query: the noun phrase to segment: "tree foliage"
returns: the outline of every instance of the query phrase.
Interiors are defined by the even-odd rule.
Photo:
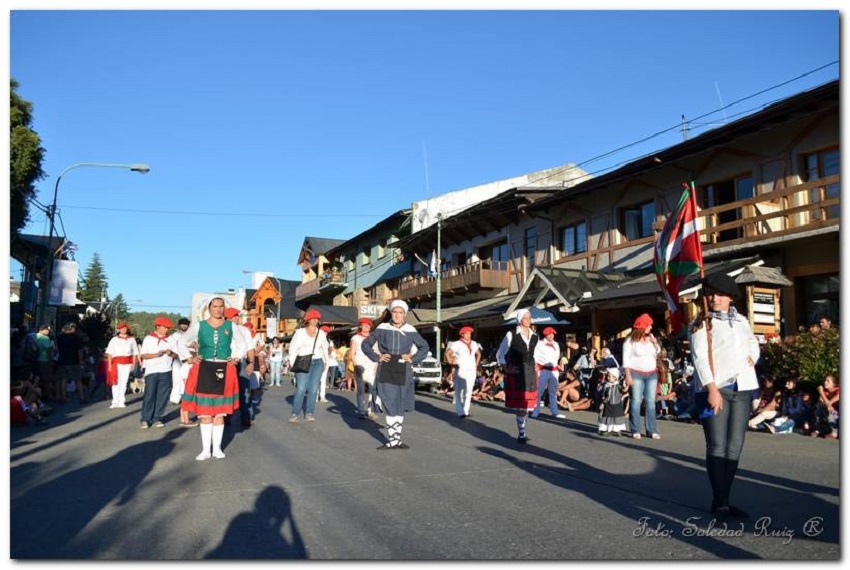
[[[87,336],[90,349],[94,351],[100,352],[104,351],[110,339],[113,335],[112,323],[110,321],[109,315],[105,313],[94,313],[85,317],[80,321],[79,328]]]
[[[85,271],[82,282],[80,283],[78,296],[80,300],[91,302],[100,302],[102,298],[107,298],[107,293],[108,281],[98,253],[96,251]]]
[[[42,164],[46,151],[41,145],[41,138],[31,127],[33,118],[32,103],[20,97],[17,92],[18,82],[11,78],[10,85],[10,231],[14,235],[24,227],[29,219],[29,199],[35,196],[35,182],[45,177]]]
[[[796,337],[776,342],[769,342],[763,346],[760,367],[764,373],[776,378],[797,378],[803,383],[820,384],[827,373],[839,373],[840,363],[839,352],[840,346],[839,331],[834,328],[810,331],[801,328]]]
[[[130,311],[128,306],[123,296],[124,295],[120,293],[115,296],[112,302],[112,310],[114,315],[116,319],[120,321],[128,319],[130,315]]]
[[[129,314],[127,321],[130,326],[132,333],[138,338],[153,332],[154,328],[154,319],[160,316],[165,316],[169,318],[176,328],[178,320],[184,316],[178,313],[161,313],[139,312],[134,312]]]

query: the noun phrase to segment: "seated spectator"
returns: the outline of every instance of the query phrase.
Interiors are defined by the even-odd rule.
[[[777,434],[792,433],[805,409],[802,394],[797,385],[797,381],[794,377],[786,380],[781,401],[779,412],[772,422],[767,422],[766,427],[769,432],[773,434]]]
[[[445,396],[449,398],[453,398],[454,390],[453,381],[453,377],[450,373],[442,376],[441,382],[438,388],[438,393]]]
[[[556,392],[559,407],[567,410],[571,412],[588,409],[592,406],[592,401],[581,394],[581,383],[572,370],[568,370],[565,375],[565,379],[560,382]]]
[[[757,399],[754,399],[754,412],[748,423],[748,428],[754,430],[763,428],[762,424],[769,420],[773,420],[778,414],[781,406],[782,398],[782,391],[775,388],[773,379],[766,377],[762,377],[762,387],[758,395]]]
[[[480,388],[477,392],[473,392],[472,396],[473,400],[484,400],[489,401],[493,400],[500,401],[504,401],[504,394],[503,375],[497,368],[493,368],[490,376],[485,378]]]
[[[43,425],[47,423],[43,418],[39,410],[39,405],[35,393],[32,389],[27,387],[23,381],[18,380],[11,383],[10,419],[12,426],[23,426],[32,423],[39,425]]]
[[[822,437],[826,439],[838,439],[839,407],[839,399],[840,393],[837,376],[832,374],[827,374],[823,382],[818,388],[818,399],[815,406],[815,421],[811,433],[811,437]]]
[[[694,396],[695,386],[695,381],[692,375],[680,377],[674,385],[672,399],[673,403],[673,412],[676,420],[690,422],[695,421],[697,414],[695,407],[696,400]]]
[[[620,366],[617,360],[613,355],[611,351],[608,347],[604,347],[601,351],[598,366],[606,369],[615,368],[619,368]]]

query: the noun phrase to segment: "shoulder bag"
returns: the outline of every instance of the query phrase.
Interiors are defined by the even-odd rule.
[[[320,331],[317,330],[314,340],[313,348],[309,354],[301,355],[297,355],[290,370],[295,373],[304,373],[309,372],[312,362],[313,356]]]

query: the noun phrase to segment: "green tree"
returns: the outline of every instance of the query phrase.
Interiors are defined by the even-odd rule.
[[[107,293],[108,281],[98,253],[95,252],[88,266],[85,271],[83,279],[79,287],[79,292],[78,296],[81,300],[91,302],[100,302],[102,298],[107,298]]]
[[[18,82],[11,78],[10,85],[10,195],[10,234],[17,234],[26,224],[29,219],[29,200],[33,198],[36,192],[34,184],[45,176],[42,167],[45,152],[39,136],[31,127],[33,118],[32,111],[33,105],[17,94]]]
[[[83,318],[80,322],[79,327],[88,338],[88,344],[91,350],[101,352],[105,349],[110,339],[113,335],[112,323],[110,321],[109,315],[105,313],[94,313]]]
[[[125,320],[130,316],[130,311],[128,306],[122,294],[120,293],[112,300],[112,309],[116,319],[120,321]]]

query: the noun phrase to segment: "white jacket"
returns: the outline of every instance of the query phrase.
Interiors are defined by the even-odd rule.
[[[709,366],[707,333],[705,324],[689,335],[695,372],[702,388],[711,383],[715,383],[719,388],[736,381],[739,390],[750,390],[759,388],[754,365],[758,360],[760,355],[760,348],[746,318],[739,314],[730,327],[730,321],[712,320],[712,349],[714,369],[713,375]],[[752,359],[753,365],[748,364],[747,358]]]

